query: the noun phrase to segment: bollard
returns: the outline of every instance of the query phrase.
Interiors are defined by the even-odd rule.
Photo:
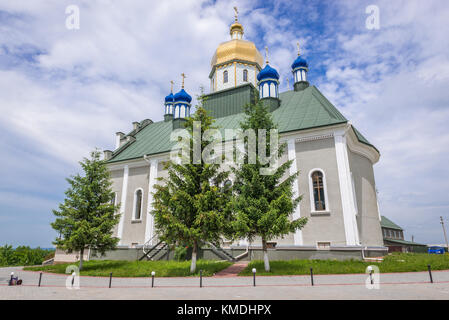
[[[38,286],[39,288],[41,285],[41,283],[42,275],[44,273],[40,272]]]
[[[202,288],[202,270],[200,270],[200,288]]]
[[[154,287],[154,283],[155,271],[152,271],[151,273],[152,279],[152,283],[151,287],[153,288]]]
[[[74,281],[76,276],[76,272],[73,272],[72,275],[72,279],[71,284],[73,288],[74,285]]]
[[[311,285],[314,286],[313,272],[313,268],[310,268],[311,281]]]
[[[430,264],[426,267],[428,267],[428,270],[430,278],[430,282],[433,283],[433,279],[431,269],[431,265]]]
[[[373,270],[371,266],[368,266],[369,275],[370,279],[370,284],[372,285],[374,284],[372,274],[373,274]]]
[[[111,288],[112,280],[112,272],[110,273],[109,282],[109,288]]]
[[[252,269],[253,275],[253,285],[255,288],[256,284],[256,268],[254,268]]]

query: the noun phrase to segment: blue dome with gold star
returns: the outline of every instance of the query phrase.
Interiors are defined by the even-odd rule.
[[[298,56],[291,66],[293,70],[300,67],[308,68],[308,64],[306,60],[304,59],[299,55]]]
[[[271,67],[267,64],[264,69],[261,70],[257,76],[257,80],[260,81],[266,79],[274,79],[278,80],[279,79],[279,75],[276,69],[275,69]]]
[[[174,97],[173,93],[170,93],[169,95],[165,97],[165,101],[166,103],[170,102],[174,102]]]
[[[182,88],[179,92],[174,95],[174,100],[175,102],[184,101],[190,103],[192,99],[192,97],[183,89]]]

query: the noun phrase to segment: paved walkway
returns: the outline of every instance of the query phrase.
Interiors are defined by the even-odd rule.
[[[246,268],[249,263],[250,262],[237,262],[225,269],[215,274],[214,277],[236,277],[240,272]]]
[[[314,286],[312,286],[310,276],[257,276],[256,281],[257,286],[253,287],[253,277],[203,277],[203,288],[199,288],[199,277],[155,278],[155,288],[151,288],[151,278],[112,278],[112,288],[108,288],[110,278],[98,277],[80,277],[80,289],[76,290],[66,287],[66,283],[72,284],[70,275],[66,275],[43,273],[41,287],[38,287],[39,272],[24,271],[19,268],[0,268],[0,299],[183,299],[187,300],[202,299],[219,299],[230,300],[253,299],[283,300],[294,299],[449,299],[449,271],[433,271],[433,277],[434,283],[430,283],[428,272],[380,274],[380,289],[367,289],[366,284],[369,278],[366,274],[332,275],[314,275]],[[23,285],[10,287],[6,285],[12,271],[23,280]]]

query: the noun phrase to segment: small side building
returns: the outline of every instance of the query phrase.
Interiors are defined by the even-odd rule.
[[[398,225],[386,217],[381,215],[381,225],[384,244],[388,249],[388,252],[408,252],[423,253],[427,252],[427,246],[424,244],[420,244],[412,241],[408,241],[404,239],[404,230]]]

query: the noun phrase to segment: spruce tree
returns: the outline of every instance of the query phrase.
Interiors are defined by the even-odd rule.
[[[293,195],[292,185],[299,172],[286,176],[293,161],[287,161],[272,170],[271,174],[261,174],[261,169],[270,166],[262,161],[261,155],[266,156],[271,160],[279,160],[285,152],[285,144],[281,145],[276,141],[279,146],[277,151],[270,155],[270,143],[271,139],[270,130],[276,127],[267,108],[265,108],[260,101],[254,104],[245,106],[245,119],[240,125],[242,130],[255,130],[255,147],[257,151],[255,161],[248,161],[248,144],[252,142],[245,135],[244,142],[246,152],[243,162],[231,168],[235,176],[235,181],[233,185],[234,198],[230,205],[234,213],[234,220],[232,224],[235,231],[235,238],[246,238],[252,243],[257,236],[261,238],[264,257],[264,266],[266,271],[270,271],[270,267],[267,249],[267,241],[277,237],[281,237],[302,228],[307,223],[307,218],[300,218],[292,221],[291,216],[301,199],[300,195]],[[259,129],[265,129],[267,134],[265,144],[260,139],[258,133]]]
[[[105,161],[100,159],[100,152],[96,150],[91,153],[91,159],[85,158],[80,162],[84,175],[79,174],[66,179],[70,186],[65,193],[66,197],[63,203],[59,204],[59,210],[52,210],[57,219],[50,225],[61,235],[53,242],[57,247],[69,252],[79,252],[80,256],[79,269],[82,270],[83,264],[83,255],[86,248],[90,248],[102,255],[108,250],[114,250],[120,239],[113,237],[113,230],[119,219],[119,214],[116,214],[118,207],[113,204],[114,194],[111,188],[110,174]]]
[[[195,137],[193,133],[194,121],[201,123],[201,138],[206,130],[213,129],[213,120],[202,106],[202,98],[199,97],[200,104],[192,117],[188,118],[185,124],[189,137],[184,142],[189,146],[189,160],[184,162],[168,161],[165,166],[168,171],[168,178],[157,179],[162,183],[155,185],[156,190],[153,203],[154,209],[152,213],[155,219],[155,225],[159,239],[171,244],[186,244],[193,247],[190,272],[194,273],[196,269],[196,263],[198,250],[202,242],[218,243],[229,224],[230,215],[226,208],[226,204],[229,200],[230,188],[225,182],[230,172],[223,172],[219,163],[206,163],[202,158],[201,163],[193,163],[194,141],[201,147],[197,150],[202,155],[209,143],[199,137]]]

